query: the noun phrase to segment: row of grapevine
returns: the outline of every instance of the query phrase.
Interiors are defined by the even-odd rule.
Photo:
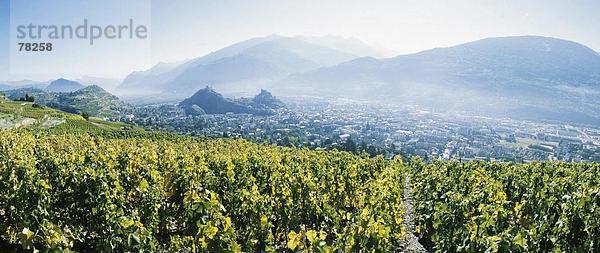
[[[417,231],[423,245],[431,251],[442,252],[600,252],[600,165],[596,163],[547,163],[510,164],[487,162],[435,162],[427,165],[415,158],[410,165],[412,192],[415,199],[415,211],[419,213]]]
[[[406,232],[403,223],[404,207],[402,203],[404,168],[400,160],[387,161],[380,157],[374,159],[342,152],[310,151],[253,144],[242,140],[205,140],[186,138],[172,140],[157,138],[109,137],[81,133],[61,134],[35,134],[25,131],[0,131],[0,246],[9,249],[120,252],[220,252],[224,251],[241,252],[308,251],[312,252],[355,251],[361,250],[387,252],[400,250]]]

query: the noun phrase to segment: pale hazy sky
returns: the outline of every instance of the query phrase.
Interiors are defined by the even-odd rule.
[[[369,44],[391,50],[401,54],[410,53],[437,47],[444,47],[488,37],[519,35],[538,35],[562,38],[578,42],[600,51],[600,1],[590,0],[529,0],[498,1],[484,0],[465,0],[443,1],[424,0],[416,1],[388,0],[297,0],[235,0],[206,1],[190,0],[154,0],[149,2],[151,13],[151,49],[149,55],[142,60],[132,59],[118,60],[103,68],[103,76],[122,77],[133,70],[145,69],[159,61],[176,61],[200,56],[230,44],[254,37],[275,34],[291,36],[298,35],[334,35],[357,38]],[[7,37],[8,17],[8,0],[0,0],[0,60],[0,80],[27,78],[27,74],[16,76],[8,74],[8,46]],[[95,65],[78,67],[66,75],[94,74]],[[126,6],[119,9],[119,13],[97,10],[108,18],[112,15],[125,15],[129,12],[139,12],[139,10],[128,10]],[[71,0],[54,0],[53,5],[57,9],[45,11],[61,12]],[[51,77],[51,73],[43,77]]]

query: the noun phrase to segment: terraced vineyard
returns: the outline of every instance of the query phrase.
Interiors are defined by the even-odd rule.
[[[106,121],[98,118],[92,117],[85,119],[80,115],[68,113],[44,106],[41,106],[30,102],[12,101],[0,98],[0,129],[25,129],[35,133],[57,134],[72,133],[91,133],[98,136],[103,136],[113,138],[129,138],[138,137],[168,139],[177,139],[182,137],[177,134],[149,131],[123,123]]]
[[[0,128],[27,128],[39,130],[42,129],[49,129],[63,124],[68,122],[70,126],[65,127],[66,130],[72,131],[74,126],[82,127],[86,126],[91,129],[105,129],[115,131],[127,126],[125,124],[109,122],[100,119],[92,118],[85,120],[81,115],[67,113],[31,102],[11,101],[0,98]],[[25,124],[22,122],[30,122]]]

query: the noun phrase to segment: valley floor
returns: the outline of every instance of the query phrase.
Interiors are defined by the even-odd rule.
[[[273,116],[257,116],[246,114],[211,114],[192,116],[185,115],[174,105],[165,105],[140,107],[138,113],[132,117],[115,119],[149,129],[176,132],[183,134],[197,136],[242,138],[261,143],[266,142],[280,146],[306,147],[311,149],[344,150],[356,153],[367,153],[373,156],[380,154],[390,157],[398,154],[408,157],[415,155],[423,157],[430,161],[438,159],[508,161],[520,162],[554,160],[575,162],[582,161],[600,161],[600,127],[590,125],[580,125],[558,122],[545,122],[476,116],[464,113],[441,113],[413,106],[394,106],[352,101],[288,101],[288,108],[280,110]]]

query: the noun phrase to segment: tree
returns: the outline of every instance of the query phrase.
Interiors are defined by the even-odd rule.
[[[34,96],[29,96],[27,93],[25,96],[25,101],[28,102],[34,102],[35,100]]]
[[[366,150],[367,153],[372,157],[374,157],[381,153],[380,152],[378,149],[376,149],[378,148],[372,145],[369,145],[367,149]]]
[[[362,141],[359,146],[358,149],[359,152],[366,152],[367,150],[367,145],[365,141]]]
[[[86,112],[82,112],[81,115],[85,120],[89,120],[90,114]]]
[[[350,138],[348,138],[346,142],[345,142],[343,147],[345,151],[352,152],[352,153],[356,153],[357,149],[357,146],[355,142]]]

